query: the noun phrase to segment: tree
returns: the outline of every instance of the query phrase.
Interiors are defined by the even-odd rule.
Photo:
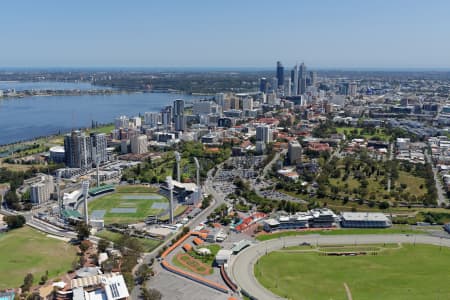
[[[44,275],[41,276],[40,283],[42,285],[46,283],[48,279],[48,270],[47,270]]]
[[[160,300],[162,299],[162,295],[158,290],[150,288],[146,289],[147,288],[141,288],[141,295],[142,299],[147,300]]]
[[[105,252],[108,247],[110,246],[110,242],[104,239],[100,239],[97,246],[99,254],[100,253]]]
[[[136,275],[138,283],[141,284],[147,280],[151,279],[150,278],[153,274],[153,270],[146,264],[141,264],[136,272]]]
[[[87,224],[83,222],[79,223],[78,223],[75,229],[76,229],[78,239],[81,240],[87,239],[89,237],[90,233],[90,226]]]
[[[26,220],[24,216],[22,215],[15,215],[13,216],[6,216],[4,219],[7,224],[9,229],[13,229],[22,227],[26,222]]]
[[[24,281],[22,286],[22,290],[25,291],[29,291],[33,284],[34,278],[32,273],[29,273],[25,276]]]

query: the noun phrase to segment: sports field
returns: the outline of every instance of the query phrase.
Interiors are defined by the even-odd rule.
[[[62,275],[71,269],[72,262],[76,259],[76,249],[68,243],[57,239],[48,237],[44,234],[26,226],[25,227],[1,234],[0,235],[0,289],[19,287],[23,282],[24,277],[28,273],[32,273],[37,284],[42,275],[48,270],[50,279]]]
[[[124,192],[120,189],[116,192],[96,199],[89,203],[89,213],[92,217],[92,214],[104,219],[106,224],[117,223],[130,223],[142,221],[149,215],[157,215],[163,212],[168,206],[168,200],[164,197],[155,193],[145,192],[141,189],[136,189],[134,193],[132,188],[128,187]]]
[[[303,247],[288,248],[270,253],[259,260],[255,266],[254,273],[261,284],[275,293],[288,299],[341,300],[354,299],[375,300],[379,299],[392,300],[450,299],[450,275],[448,271],[450,267],[450,248],[428,245],[365,245],[356,250],[354,246],[317,248],[311,247]],[[323,252],[355,251],[378,251],[377,255],[337,256],[326,256]]]

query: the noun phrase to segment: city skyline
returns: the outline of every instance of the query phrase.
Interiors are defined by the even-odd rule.
[[[178,1],[170,1],[157,3],[135,2],[131,5],[106,2],[95,2],[59,3],[55,1],[45,1],[30,11],[26,0],[2,4],[2,10],[10,12],[0,20],[2,37],[6,41],[0,61],[0,67],[64,67],[211,68],[270,68],[275,60],[280,60],[287,68],[303,61],[314,69],[427,69],[439,70],[450,68],[450,59],[447,54],[450,49],[450,43],[444,39],[450,26],[445,14],[450,8],[450,4],[445,1],[433,1],[433,5],[417,1],[385,1],[370,3],[348,0],[349,1],[286,2],[283,7],[268,1],[260,1],[211,3],[200,1],[194,5]]]

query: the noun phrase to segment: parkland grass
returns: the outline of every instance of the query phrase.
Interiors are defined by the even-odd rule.
[[[27,226],[22,228],[13,230],[6,233],[0,234],[0,289],[19,287],[23,282],[24,277],[29,273],[33,273],[35,285],[39,282],[40,277],[48,270],[49,274],[49,278],[54,278],[64,274],[71,269],[72,263],[76,258],[76,248],[68,243],[48,236]]]

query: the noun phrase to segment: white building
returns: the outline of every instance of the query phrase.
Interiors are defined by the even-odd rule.
[[[128,128],[129,126],[129,120],[127,116],[120,116],[116,118],[114,124],[115,122],[115,127],[116,129],[123,128]]]
[[[292,165],[296,164],[301,162],[302,152],[302,147],[298,141],[291,141],[288,145],[288,156],[289,164]]]
[[[35,204],[41,204],[50,200],[51,196],[52,192],[53,194],[54,188],[53,177],[48,175],[42,175],[40,181],[31,185],[30,188],[31,202]]]
[[[396,141],[396,146],[399,151],[405,150],[409,150],[410,146],[410,138],[397,138]]]
[[[140,128],[142,125],[142,121],[141,117],[137,116],[130,118],[130,125],[134,128]]]
[[[142,154],[148,152],[148,148],[147,137],[146,135],[136,135],[131,138],[131,152],[134,154]]]

